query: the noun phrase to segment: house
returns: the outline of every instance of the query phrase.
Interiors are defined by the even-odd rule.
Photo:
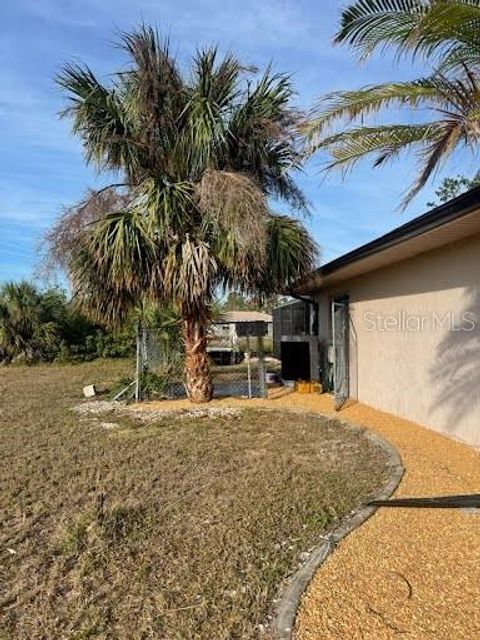
[[[258,311],[226,311],[220,315],[218,319],[214,320],[212,324],[212,332],[215,337],[228,339],[234,345],[240,336],[248,334],[255,337],[259,331],[262,336],[272,337],[272,315]]]
[[[258,339],[262,340],[266,336],[270,338],[272,334],[272,316],[263,312],[253,311],[229,311],[221,314],[219,318],[213,321],[210,332],[209,345],[207,350],[214,361],[219,364],[236,364],[241,360],[240,353],[240,338],[245,337],[247,342],[247,352],[251,343],[250,338],[254,338],[254,344],[258,347]]]
[[[337,407],[350,397],[377,408],[411,420],[475,445],[480,446],[480,188],[476,188],[321,267],[296,289],[296,295],[307,297],[317,305],[320,361],[319,370],[325,379],[332,379]]]

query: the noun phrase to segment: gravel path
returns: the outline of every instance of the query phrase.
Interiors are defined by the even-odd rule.
[[[452,509],[396,509],[379,509],[369,521],[346,538],[318,571],[303,599],[297,620],[295,640],[459,640],[480,638],[480,516]],[[480,453],[464,445],[410,422],[359,404],[353,404],[335,415],[380,433],[396,447],[406,468],[406,473],[396,495],[414,496],[480,493]],[[233,406],[237,405],[299,408],[331,413],[332,405],[328,396],[302,395],[281,390],[270,392],[270,400],[254,400],[246,401],[227,399],[213,402],[219,406]]]
[[[297,622],[295,640],[386,640],[401,638],[411,640],[455,640],[480,638],[480,516],[453,509],[395,509],[379,509],[372,519],[345,539],[317,573],[303,599]],[[480,452],[412,423],[356,403],[341,412],[342,418],[363,425],[387,438],[397,448],[407,471],[396,495],[414,496],[480,493]],[[320,411],[331,412],[329,400],[324,395],[313,403]]]

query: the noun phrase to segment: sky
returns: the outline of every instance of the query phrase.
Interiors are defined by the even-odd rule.
[[[65,97],[53,81],[54,75],[65,61],[85,62],[103,79],[125,63],[124,55],[114,45],[121,31],[132,29],[143,21],[156,25],[161,34],[169,37],[173,49],[184,68],[197,47],[216,43],[222,52],[232,51],[246,62],[261,68],[271,63],[276,71],[290,73],[297,91],[296,106],[307,109],[324,93],[378,82],[413,78],[423,71],[404,61],[400,66],[384,55],[359,65],[349,48],[332,46],[332,38],[338,25],[342,0],[77,0],[3,0],[0,37],[0,281],[34,277],[42,235],[64,206],[78,202],[88,187],[99,187],[109,182],[85,164],[80,143],[71,134],[68,121],[58,119],[58,113],[65,104]],[[420,194],[406,212],[400,213],[398,206],[413,174],[413,160],[407,157],[385,169],[372,169],[368,162],[362,163],[347,176],[325,176],[320,159],[311,160],[298,180],[311,203],[311,215],[305,222],[322,249],[322,263],[333,259],[424,212],[436,186],[444,175],[474,174],[473,160],[462,157],[454,159],[427,189]],[[280,213],[289,213],[288,208],[276,206]]]

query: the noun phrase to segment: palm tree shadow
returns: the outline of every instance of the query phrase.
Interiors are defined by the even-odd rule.
[[[429,369],[430,378],[437,390],[436,397],[431,407],[432,414],[445,411],[448,418],[447,431],[456,432],[459,422],[477,410],[480,403],[480,288],[470,288],[467,293],[468,299],[467,303],[463,309],[456,310],[455,321],[437,347],[436,359],[434,365]]]

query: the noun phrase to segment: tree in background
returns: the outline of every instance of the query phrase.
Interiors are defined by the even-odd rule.
[[[40,294],[33,285],[25,281],[18,282],[9,282],[1,286],[0,291],[0,358],[1,362],[22,361],[29,362],[52,359],[57,344],[60,339],[60,327],[62,312],[62,303],[61,296],[57,291],[53,290]]]
[[[418,161],[417,178],[402,202],[405,207],[454,150],[464,148],[476,151],[480,136],[480,84],[478,75],[480,60],[480,0],[356,0],[342,12],[340,29],[335,38],[336,43],[349,44],[361,59],[367,59],[374,51],[392,49],[398,58],[409,55],[432,65],[432,74],[415,81],[387,83],[329,94],[322,98],[306,128],[310,153],[324,150],[331,156],[326,169],[340,168],[348,170],[364,157],[373,156],[375,167],[397,158],[401,152],[413,151]],[[392,107],[406,109],[408,124],[368,124],[368,119]],[[425,123],[417,121],[420,110],[432,115]]]
[[[98,357],[124,357],[132,353],[134,344],[132,330],[118,331],[107,331],[102,327],[88,320],[67,298],[64,292],[57,288],[50,288],[42,291],[32,283],[22,281],[5,283],[0,289],[0,363],[20,362],[29,363],[57,360],[67,361],[88,360]]]
[[[122,36],[120,47],[128,54],[129,66],[111,76],[108,84],[103,84],[88,67],[66,64],[57,81],[68,93],[69,105],[63,114],[72,120],[73,130],[83,144],[87,163],[92,163],[101,171],[117,171],[128,191],[129,203],[82,230],[81,239],[69,254],[67,266],[76,300],[97,317],[119,323],[142,296],[160,303],[173,304],[180,312],[185,353],[186,387],[191,401],[204,402],[212,399],[212,385],[206,349],[207,330],[214,293],[220,288],[267,296],[286,289],[312,269],[316,258],[316,246],[298,220],[271,212],[266,198],[282,199],[299,211],[307,210],[304,198],[291,176],[302,160],[298,147],[297,114],[289,107],[293,89],[288,78],[268,71],[258,77],[230,54],[220,60],[216,49],[199,50],[193,60],[190,76],[183,77],[175,60],[153,29],[145,26]]]
[[[275,294],[268,297],[255,295],[251,296],[247,296],[239,292],[231,291],[224,300],[219,302],[219,308],[220,312],[225,311],[239,310],[258,311],[263,311],[269,313],[277,306],[286,300],[285,296]]]
[[[477,172],[473,178],[468,178],[462,175],[458,175],[455,177],[448,177],[443,180],[438,189],[436,189],[435,194],[438,199],[438,202],[428,202],[427,206],[433,208],[452,199],[473,188],[480,185],[480,172]]]

